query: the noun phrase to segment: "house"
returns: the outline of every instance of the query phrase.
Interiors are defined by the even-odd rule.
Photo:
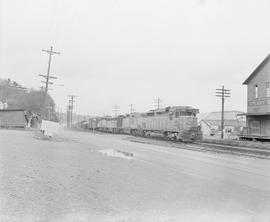
[[[250,75],[242,84],[247,85],[247,125],[245,129],[242,134],[242,138],[261,139],[270,139],[270,53]]]
[[[26,127],[28,122],[27,113],[24,109],[0,109],[0,127],[7,128],[13,127],[16,128],[24,128]]]
[[[246,125],[246,120],[243,112],[232,110],[234,111],[224,111],[224,127],[225,133],[238,134],[239,134]],[[200,123],[203,134],[204,135],[211,135],[219,133],[221,130],[221,112],[219,111],[217,112],[212,112],[205,115],[201,118]]]

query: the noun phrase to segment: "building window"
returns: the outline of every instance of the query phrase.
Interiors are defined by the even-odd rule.
[[[270,97],[270,82],[267,82],[266,85],[266,97]]]
[[[258,98],[258,85],[255,85],[255,98]]]

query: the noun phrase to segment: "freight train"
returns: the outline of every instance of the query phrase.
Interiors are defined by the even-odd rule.
[[[92,130],[111,133],[115,133],[128,134],[136,136],[157,137],[161,137],[167,139],[179,141],[188,142],[198,141],[202,139],[202,133],[200,128],[198,125],[196,114],[200,111],[191,107],[185,106],[175,106],[155,110],[151,110],[145,113],[133,113],[126,115],[120,115],[116,117],[102,117],[90,118],[87,124],[84,124],[84,128]]]

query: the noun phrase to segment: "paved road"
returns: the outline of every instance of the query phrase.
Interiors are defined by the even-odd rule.
[[[52,141],[42,140],[35,137],[34,132],[24,131],[0,130],[0,221],[130,221],[270,221],[270,160],[259,159],[233,155],[194,151],[182,149],[132,142],[121,135],[109,135],[80,132],[63,131]]]

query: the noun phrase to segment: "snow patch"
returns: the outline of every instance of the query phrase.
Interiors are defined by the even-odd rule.
[[[132,159],[134,155],[132,154],[134,153],[131,153],[123,151],[116,150],[110,149],[106,149],[104,150],[99,150],[99,152],[106,156],[113,157],[123,158],[128,159]]]

